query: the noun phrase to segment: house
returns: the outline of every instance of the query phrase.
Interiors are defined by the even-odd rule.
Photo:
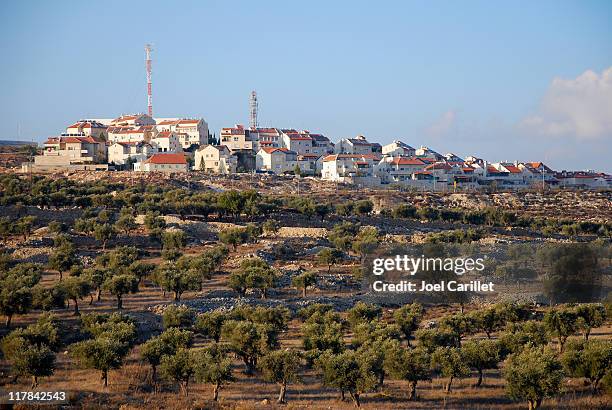
[[[43,145],[42,155],[36,155],[34,158],[34,163],[27,163],[21,168],[25,171],[41,171],[39,172],[70,170],[90,170],[107,169],[106,160],[107,154],[105,140],[91,136],[75,136],[64,134],[57,137],[49,137]]]
[[[280,174],[294,171],[296,165],[298,165],[297,153],[286,148],[262,148],[257,152],[256,159],[256,169],[261,170],[270,171],[276,174]]]
[[[302,173],[309,175],[314,175],[320,173],[322,169],[322,161],[319,160],[323,157],[317,154],[304,154],[302,155],[298,155],[298,165]]]
[[[367,186],[375,186],[379,185],[381,181],[379,176],[375,174],[375,166],[380,162],[380,156],[371,153],[367,154],[332,154],[324,157],[322,168],[322,179],[326,180],[356,184]]]
[[[220,144],[228,147],[232,152],[236,150],[254,150],[254,145],[250,135],[249,130],[245,129],[243,125],[237,125],[232,128],[222,128],[220,136]]]
[[[430,148],[425,146],[421,146],[421,147],[415,150],[415,155],[418,157],[427,158],[432,159],[436,161],[440,161],[444,159],[444,156],[443,156]]]
[[[249,134],[250,139],[253,143],[253,151],[258,152],[262,148],[276,148],[283,147],[281,133],[278,129],[274,128],[259,128],[251,128],[245,131]]]
[[[373,145],[367,141],[364,136],[359,136],[355,138],[348,138],[342,139],[336,144],[334,148],[334,152],[338,154],[348,154],[365,155],[373,153]]]
[[[612,177],[604,173],[597,173],[593,171],[563,171],[556,174],[556,179],[561,187],[570,188],[603,189],[610,189],[612,186]]]
[[[376,173],[380,178],[382,183],[401,183],[412,180],[412,175],[416,172],[423,171],[428,164],[424,161],[415,157],[394,156],[394,157],[389,156],[387,157],[383,157],[376,168]]]
[[[140,162],[145,160],[158,150],[151,144],[144,141],[137,142],[115,142],[108,146],[108,164],[123,165],[129,163]]]
[[[299,155],[308,154],[312,153],[313,144],[313,140],[308,134],[308,132],[299,132],[290,128],[281,130],[283,146],[289,150],[295,152]]]
[[[156,147],[159,152],[182,152],[183,150],[180,142],[178,137],[175,132],[169,131],[161,131],[156,134],[151,140],[151,144]]]
[[[387,155],[392,157],[403,156],[407,157],[411,157],[415,155],[415,149],[409,145],[403,142],[395,139],[392,143],[382,146],[381,150],[383,155]]]
[[[200,147],[195,153],[195,163],[194,170],[198,170],[222,174],[228,174],[235,173],[237,168],[237,158],[231,154],[230,150],[224,145],[217,146],[211,145],[206,145]]]
[[[156,153],[147,159],[134,164],[134,170],[144,172],[164,172],[168,173],[183,172],[188,172],[188,164],[184,154],[180,153]]]
[[[316,155],[323,156],[329,154],[334,153],[334,145],[330,139],[321,134],[316,134],[311,133],[307,134],[312,138],[312,148],[311,153]]]
[[[182,119],[176,118],[157,118],[157,128],[161,131],[172,131],[179,137],[179,141],[183,149],[189,148],[192,145],[206,145],[208,142],[209,131],[207,122],[202,119],[190,119],[186,118]]]
[[[107,140],[107,126],[97,121],[93,120],[80,120],[75,123],[71,125],[66,128],[66,134],[77,136],[91,136],[100,139]]]
[[[134,128],[146,125],[155,125],[156,123],[154,119],[147,114],[128,114],[126,115],[122,115],[110,121],[109,126],[128,126]],[[103,123],[104,120],[98,120]]]

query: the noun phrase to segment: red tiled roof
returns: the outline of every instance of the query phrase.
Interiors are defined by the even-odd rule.
[[[146,163],[159,164],[186,164],[185,155],[178,153],[166,153],[162,154],[155,154],[145,161]]]
[[[261,149],[265,151],[266,153],[271,154],[274,152],[279,151],[283,152],[284,153],[294,153],[293,151],[289,150],[286,148],[268,147],[262,147]]]
[[[158,133],[154,138],[169,138],[171,136],[172,132],[170,131],[162,131]]]
[[[513,165],[504,165],[505,168],[511,173],[521,173],[521,170],[517,167]]]
[[[442,170],[450,170],[451,168],[448,164],[444,163],[433,163],[435,164],[431,164],[425,167],[426,170],[438,169]]]
[[[425,165],[426,163],[420,159],[418,158],[394,157],[392,161],[390,161],[390,164],[395,165]]]

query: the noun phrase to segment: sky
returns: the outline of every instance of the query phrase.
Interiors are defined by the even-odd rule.
[[[399,139],[415,147],[424,145],[442,153],[453,152],[461,156],[474,155],[493,161],[544,161],[557,169],[593,169],[612,173],[612,2],[608,1],[326,1],[89,1],[0,1],[0,139],[41,140],[60,133],[75,120],[86,118],[112,118],[124,113],[147,112],[144,43],[153,43],[153,115],[161,117],[203,117],[218,136],[220,128],[248,122],[248,98],[253,89],[259,96],[259,123],[264,126],[304,129],[322,133],[333,140],[360,135],[383,144]]]

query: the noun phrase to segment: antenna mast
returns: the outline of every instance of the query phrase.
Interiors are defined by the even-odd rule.
[[[145,44],[145,50],[146,60],[145,58],[146,66],[147,90],[148,114],[151,118],[153,116],[152,97],[152,66],[151,53],[153,49],[151,44]]]
[[[259,124],[258,123],[258,104],[257,95],[256,91],[252,91],[250,97],[250,127],[253,128],[257,128]]]

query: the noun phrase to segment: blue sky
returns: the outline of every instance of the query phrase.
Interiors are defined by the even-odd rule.
[[[248,122],[248,95],[253,88],[259,93],[261,125],[317,130],[334,139],[362,134],[383,144],[399,138],[414,146],[428,145],[439,151],[463,155],[476,154],[492,160],[545,160],[560,170],[592,168],[612,172],[612,70],[612,4],[608,1],[379,1],[238,2],[232,1],[150,2],[39,1],[5,2],[0,3],[0,47],[4,57],[0,67],[0,139],[42,139],[58,133],[76,118],[113,117],[123,113],[147,111],[143,44],[153,42],[153,95],[155,116],[204,116],[214,133],[224,126]]]

